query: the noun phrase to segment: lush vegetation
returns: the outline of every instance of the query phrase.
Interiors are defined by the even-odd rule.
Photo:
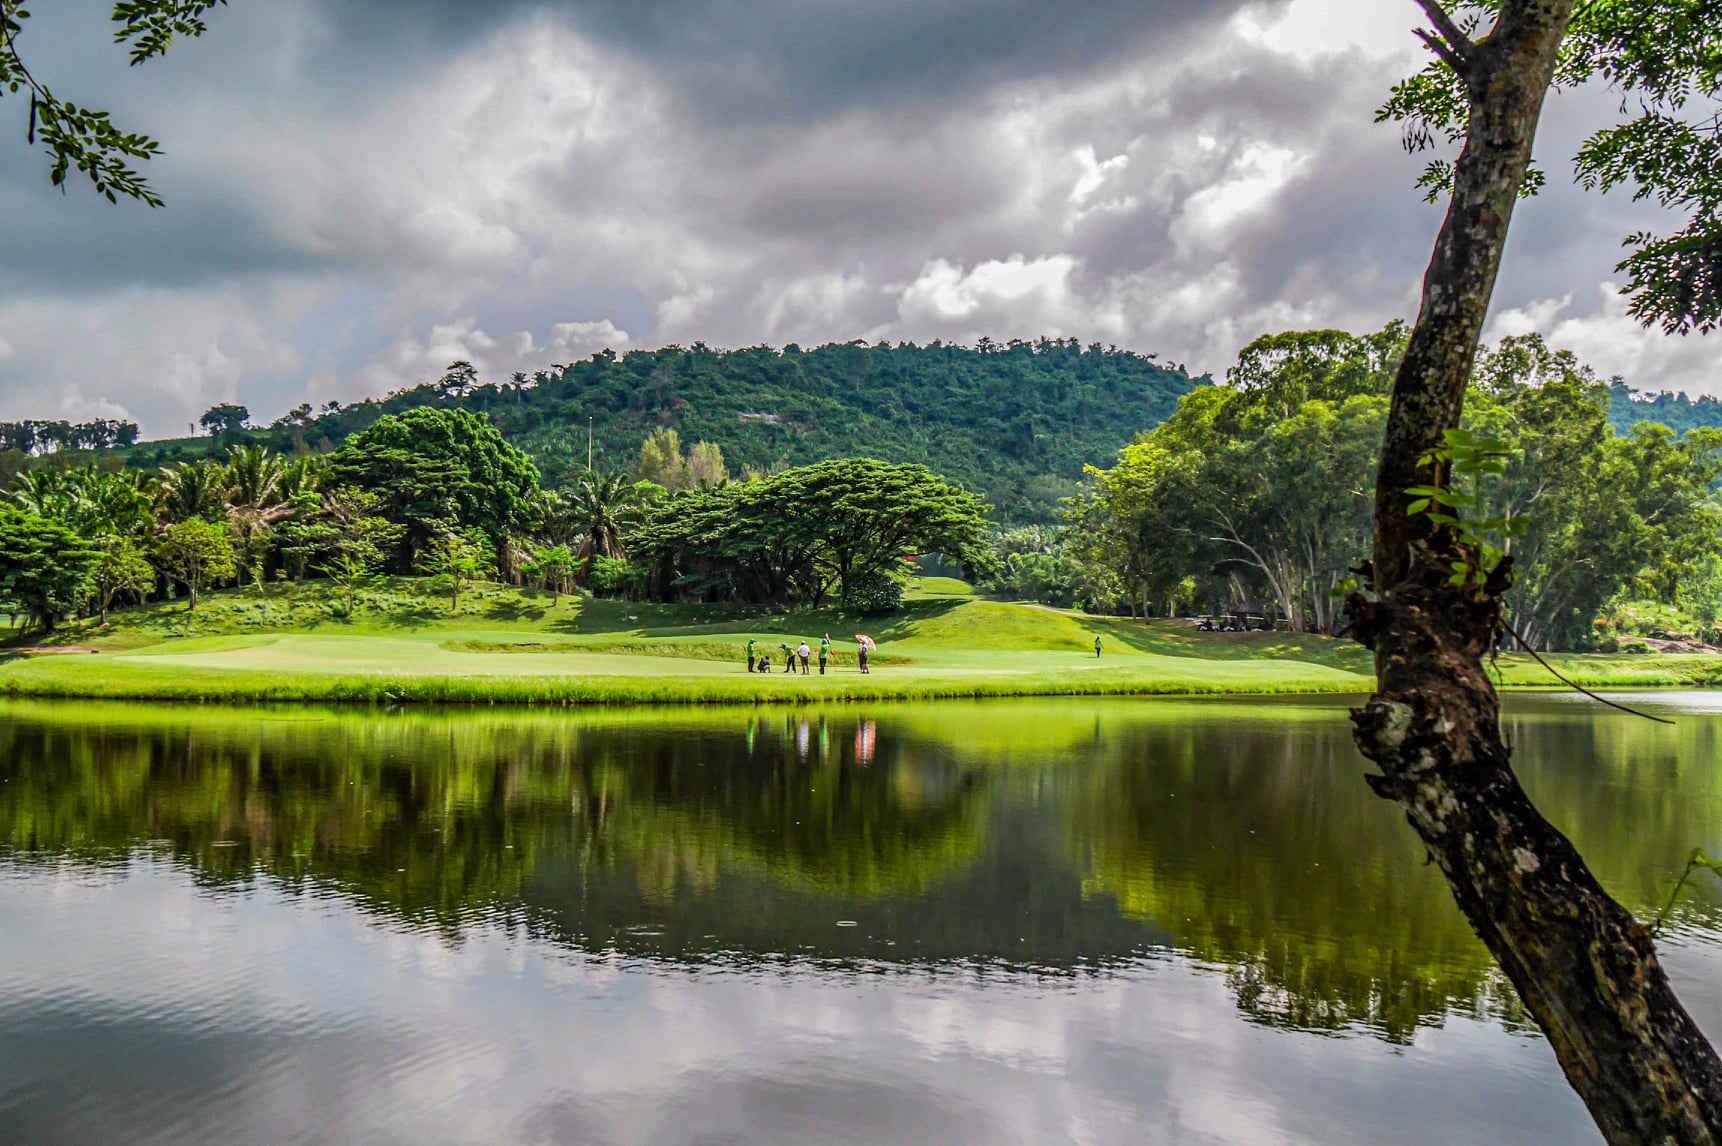
[[[1636,423],[1651,422],[1666,426],[1677,435],[1683,435],[1690,430],[1705,428],[1722,429],[1722,400],[1705,394],[1693,400],[1683,392],[1678,394],[1665,391],[1653,394],[1635,392],[1619,378],[1614,378],[1609,385],[1610,403],[1608,421],[1618,434],[1625,435]]]
[[[654,434],[641,446],[641,471],[671,482],[680,492],[620,474],[585,473],[572,490],[542,491],[537,468],[488,421],[465,410],[420,408],[379,419],[330,454],[287,460],[258,444],[230,446],[225,460],[200,459],[168,466],[154,475],[92,466],[30,470],[0,496],[0,606],[23,618],[26,628],[51,632],[67,616],[108,616],[114,605],[182,594],[191,613],[209,587],[246,583],[262,596],[270,583],[320,574],[336,587],[348,612],[359,607],[362,590],[384,574],[430,573],[448,593],[450,613],[459,614],[463,588],[488,578],[541,585],[555,597],[568,591],[671,601],[820,605],[829,591],[861,613],[889,612],[899,604],[913,557],[935,551],[976,569],[988,563],[982,501],[920,466],[851,459],[728,479],[720,448],[702,441],[684,456],[674,432]]]
[[[1090,469],[1087,493],[1072,505],[1070,530],[1036,555],[1003,554],[1005,577],[1039,577],[1074,600],[1150,613],[1175,613],[1182,605],[1217,614],[1245,611],[1297,630],[1336,631],[1336,596],[1352,586],[1371,537],[1374,479],[1389,387],[1405,344],[1402,326],[1361,338],[1330,331],[1273,336],[1248,346],[1224,384],[1188,394],[1168,421],[1138,436],[1110,469]],[[1709,635],[1717,620],[1721,506],[1714,493],[1722,468],[1722,432],[1699,428],[1679,438],[1664,426],[1640,423],[1621,436],[1608,423],[1610,392],[1567,352],[1554,353],[1532,336],[1507,340],[1479,358],[1473,373],[1462,440],[1490,455],[1484,470],[1455,494],[1442,493],[1499,553],[1511,556],[1514,578],[1505,598],[1508,622],[1532,648],[1594,648],[1602,614],[1626,601],[1647,597],[1677,611],[1688,635]],[[1019,531],[1001,535],[1000,544],[1022,545]]]
[[[657,597],[692,595],[705,600],[740,600],[776,604],[807,602],[817,608],[829,590],[838,590],[845,605],[864,613],[891,612],[900,602],[904,563],[920,553],[942,553],[972,568],[985,564],[983,506],[975,495],[953,487],[923,467],[854,459],[791,469],[768,478],[683,492],[655,513],[636,544],[646,561],[647,588]]]
[[[924,465],[989,500],[1002,519],[1056,521],[1059,498],[1071,495],[1084,465],[1115,453],[1137,431],[1165,419],[1181,396],[1206,381],[1146,355],[1067,340],[1044,339],[975,346],[846,343],[806,350],[793,346],[722,351],[699,345],[615,354],[607,351],[579,363],[505,381],[481,382],[469,364],[455,362],[439,381],[349,406],[300,407],[264,428],[244,429],[245,409],[226,405],[210,412],[208,440],[145,443],[126,453],[132,465],[148,469],[246,442],[264,443],[278,453],[327,452],[386,416],[420,408],[467,411],[488,419],[538,467],[549,487],[572,486],[587,469],[590,427],[592,468],[610,472],[638,464],[641,441],[658,430],[675,430],[683,442],[716,446],[731,469],[763,472],[851,456]],[[667,475],[648,460],[643,475],[656,480]]]
[[[504,426],[580,378],[587,389],[639,356],[606,358],[506,391],[522,401],[510,415],[462,363],[440,385],[289,425],[286,445],[304,448],[306,431],[353,431],[326,453],[281,454],[268,446],[283,430],[247,431],[242,406],[210,411],[210,453],[148,471],[114,464],[39,465],[15,476],[1,496],[13,514],[0,524],[0,603],[37,630],[156,598],[181,599],[193,611],[210,588],[326,578],[346,611],[365,609],[366,589],[383,576],[432,575],[455,615],[469,586],[488,579],[565,594],[693,604],[819,608],[831,601],[858,615],[891,613],[913,572],[958,576],[998,597],[1129,616],[1249,615],[1251,624],[1333,634],[1337,600],[1368,546],[1376,450],[1406,329],[1397,324],[1367,337],[1326,330],[1266,336],[1245,349],[1223,384],[1197,386],[1081,484],[1047,473],[1029,480],[1021,516],[1045,521],[1011,524],[974,494],[918,464],[856,458],[760,465],[730,457],[721,442],[659,425],[635,440],[627,469],[579,471],[554,491]],[[1722,617],[1722,553],[1714,488],[1722,472],[1722,432],[1641,424],[1617,434],[1610,420],[1619,397],[1576,361],[1533,338],[1510,339],[1479,358],[1465,432],[1500,455],[1466,509],[1513,558],[1516,580],[1507,598],[1510,623],[1535,648],[1663,651],[1660,642],[1708,639]],[[1056,342],[972,351],[874,348],[857,362],[940,362],[994,376],[1056,368],[1139,371],[1148,362]],[[708,383],[769,351],[722,355],[702,350],[650,361],[691,369]],[[804,372],[843,348],[771,356]]]

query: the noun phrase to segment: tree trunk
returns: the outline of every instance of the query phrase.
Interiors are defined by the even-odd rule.
[[[1460,421],[1465,389],[1544,96],[1576,0],[1508,0],[1490,37],[1475,46],[1457,38],[1452,60],[1469,82],[1471,110],[1466,146],[1458,162],[1453,199],[1425,279],[1421,313],[1395,384],[1378,476],[1372,594],[1354,593],[1345,602],[1354,635],[1374,652],[1379,692],[1353,715],[1359,747],[1381,770],[1367,778],[1375,792],[1399,803],[1449,883],[1456,900],[1551,1043],[1566,1075],[1610,1143],[1722,1143],[1722,1063],[1674,996],[1656,957],[1650,931],[1607,895],[1570,842],[1534,809],[1512,771],[1499,728],[1498,699],[1481,661],[1501,629],[1501,596],[1512,583],[1510,558],[1482,584],[1449,585],[1451,561],[1478,558],[1422,516],[1407,516],[1405,488],[1443,477],[1418,459]]]

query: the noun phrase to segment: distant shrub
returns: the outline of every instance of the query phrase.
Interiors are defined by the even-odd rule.
[[[899,583],[883,573],[872,572],[858,575],[852,579],[842,594],[843,608],[865,614],[889,613],[901,607],[903,590]]]
[[[588,575],[589,587],[596,593],[610,594],[627,590],[637,581],[638,573],[627,560],[597,556],[592,558]]]

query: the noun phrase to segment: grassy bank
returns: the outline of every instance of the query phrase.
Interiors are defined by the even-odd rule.
[[[1202,633],[1185,623],[1091,617],[1033,606],[977,600],[958,582],[920,586],[901,610],[881,620],[830,610],[784,613],[758,608],[647,605],[578,599],[503,586],[483,586],[463,596],[460,611],[406,579],[368,591],[352,613],[321,584],[211,594],[194,614],[177,602],[118,612],[109,628],[70,626],[47,644],[99,652],[13,656],[0,663],[0,695],[234,702],[273,700],[414,703],[801,703],[832,700],[1081,695],[1221,695],[1366,692],[1372,686],[1368,653],[1349,642],[1289,633]],[[1722,677],[1722,657],[1629,655],[1551,657],[1563,673],[1591,687],[1703,687]],[[814,644],[828,631],[835,657],[828,676],[782,673],[779,645]],[[1528,657],[1502,657],[1497,665],[1504,688],[1560,687]],[[854,633],[867,631],[881,645],[868,675],[856,668]],[[750,638],[775,658],[770,676],[745,671],[745,647]]]

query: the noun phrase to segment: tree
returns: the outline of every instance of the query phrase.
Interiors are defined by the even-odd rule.
[[[833,583],[846,593],[863,579],[897,578],[906,559],[920,553],[942,553],[973,571],[989,564],[983,502],[918,465],[895,465],[864,459],[848,459],[787,470],[775,476],[730,486],[686,491],[655,507],[651,523],[642,531],[639,548],[653,554],[661,591],[675,587],[694,597],[782,604],[804,600],[817,606]]]
[[[448,532],[433,539],[420,557],[419,566],[426,574],[446,580],[451,592],[451,615],[458,614],[459,593],[463,583],[478,579],[491,569],[491,561],[485,547],[473,538]]]
[[[553,607],[564,589],[564,583],[577,567],[579,563],[574,552],[565,545],[543,547],[535,552],[526,568],[530,575],[542,581],[553,593]]]
[[[305,533],[295,541],[307,550],[324,549],[329,554],[319,568],[344,591],[348,615],[355,611],[357,590],[375,577],[377,568],[384,563],[386,550],[398,540],[404,529],[381,516],[383,497],[379,494],[347,486],[333,489],[324,496],[318,520],[307,524]]]
[[[626,561],[625,529],[636,515],[632,512],[639,499],[635,488],[622,473],[607,474],[586,473],[564,502],[564,515],[583,538],[578,542],[576,557],[581,560],[597,557]]]
[[[154,580],[155,570],[136,541],[129,537],[109,534],[101,539],[99,558],[93,569],[93,584],[97,599],[101,626],[106,626],[113,601],[119,593],[144,593]]]
[[[539,502],[538,472],[526,455],[506,442],[492,423],[463,410],[420,408],[384,417],[346,442],[328,461],[324,479],[332,485],[349,485],[381,495],[381,514],[405,528],[404,569],[410,569],[419,550],[433,538],[454,529],[479,528],[496,547],[528,519]]]
[[[211,437],[222,438],[248,428],[249,418],[249,411],[245,406],[232,404],[220,404],[206,411],[199,419],[199,423]]]
[[[234,552],[226,529],[212,522],[194,518],[170,524],[163,533],[156,551],[156,561],[166,574],[186,585],[188,592],[188,612],[196,609],[201,588],[208,583],[234,577],[237,571]]]
[[[1457,459],[1450,433],[1459,429],[1469,377],[1516,200],[1523,193],[1541,107],[1574,14],[1576,0],[1502,0],[1491,29],[1476,41],[1434,0],[1420,0],[1436,29],[1422,35],[1440,59],[1439,69],[1398,88],[1383,114],[1412,116],[1423,132],[1450,125],[1465,141],[1456,164],[1430,170],[1433,186],[1451,185],[1450,204],[1426,275],[1419,317],[1395,380],[1377,476],[1374,554],[1345,605],[1353,633],[1376,657],[1377,693],[1353,715],[1359,747],[1381,770],[1368,778],[1376,793],[1399,804],[1448,882],[1457,902],[1516,989],[1606,1138],[1615,1143],[1712,1143],[1722,1138],[1722,1063],[1672,992],[1655,952],[1651,933],[1605,892],[1570,842],[1537,811],[1517,781],[1500,731],[1498,701],[1482,661],[1501,633],[1502,599],[1514,580],[1511,559],[1491,563],[1464,526],[1410,511],[1431,488],[1446,488]],[[1704,0],[1586,4],[1576,53],[1564,62],[1583,76],[1594,70],[1635,93],[1648,121],[1694,92],[1713,94],[1716,24]],[[1694,242],[1647,263],[1646,314],[1670,305],[1677,322],[1704,322],[1708,302],[1704,181],[1683,176],[1685,157],[1651,153],[1634,170],[1700,194]]]
[[[682,456],[679,436],[674,429],[660,429],[653,432],[642,445],[637,466],[639,479],[651,482],[672,493],[681,492],[694,487],[696,483],[690,477],[686,460]]]
[[[1088,561],[1113,570],[1146,612],[1149,599],[1167,602],[1195,568],[1238,580],[1276,602],[1294,630],[1334,631],[1331,592],[1366,546],[1370,525],[1369,481],[1385,409],[1386,370],[1403,348],[1403,330],[1398,324],[1361,339],[1332,330],[1267,336],[1245,348],[1224,387],[1207,387],[1184,397],[1171,417],[1121,452],[1113,470],[1089,469],[1091,495],[1072,504],[1073,548]]]
[[[221,518],[225,508],[228,485],[226,468],[215,462],[201,459],[164,468],[157,491],[159,513],[170,523],[198,519],[213,521]]]
[[[257,444],[235,448],[230,454],[226,471],[228,479],[227,514],[242,578],[247,572],[260,591],[263,585],[264,566],[275,539],[275,526],[292,515],[289,487],[290,468],[281,457]]]
[[[0,601],[8,610],[25,617],[27,627],[37,624],[52,633],[60,617],[72,611],[90,591],[91,576],[99,556],[98,551],[69,527],[57,521],[12,507],[0,507]]]
[[[774,484],[789,496],[803,502],[819,522],[824,541],[822,559],[830,565],[845,593],[857,575],[898,573],[905,559],[921,553],[939,553],[963,567],[971,579],[988,562],[986,508],[979,497],[952,485],[923,466],[853,459],[821,463],[785,472]]]
[[[163,204],[128,161],[150,159],[161,151],[157,142],[144,135],[121,131],[106,112],[79,106],[58,97],[30,71],[19,54],[19,43],[28,14],[19,0],[0,0],[0,95],[29,92],[29,142],[34,145],[38,135],[51,162],[51,183],[61,187],[72,167],[86,174],[97,193],[114,203],[121,194],[158,208]],[[222,0],[121,0],[114,5],[111,18],[119,27],[113,39],[129,45],[130,63],[135,66],[164,53],[176,36],[197,37],[206,29],[200,16]]]
[[[689,449],[685,469],[687,480],[694,486],[717,486],[728,481],[728,472],[724,462],[721,447],[715,443],[702,440]]]
[[[446,396],[458,398],[471,393],[479,388],[480,384],[476,369],[470,361],[460,360],[450,364],[437,384],[437,388]]]

